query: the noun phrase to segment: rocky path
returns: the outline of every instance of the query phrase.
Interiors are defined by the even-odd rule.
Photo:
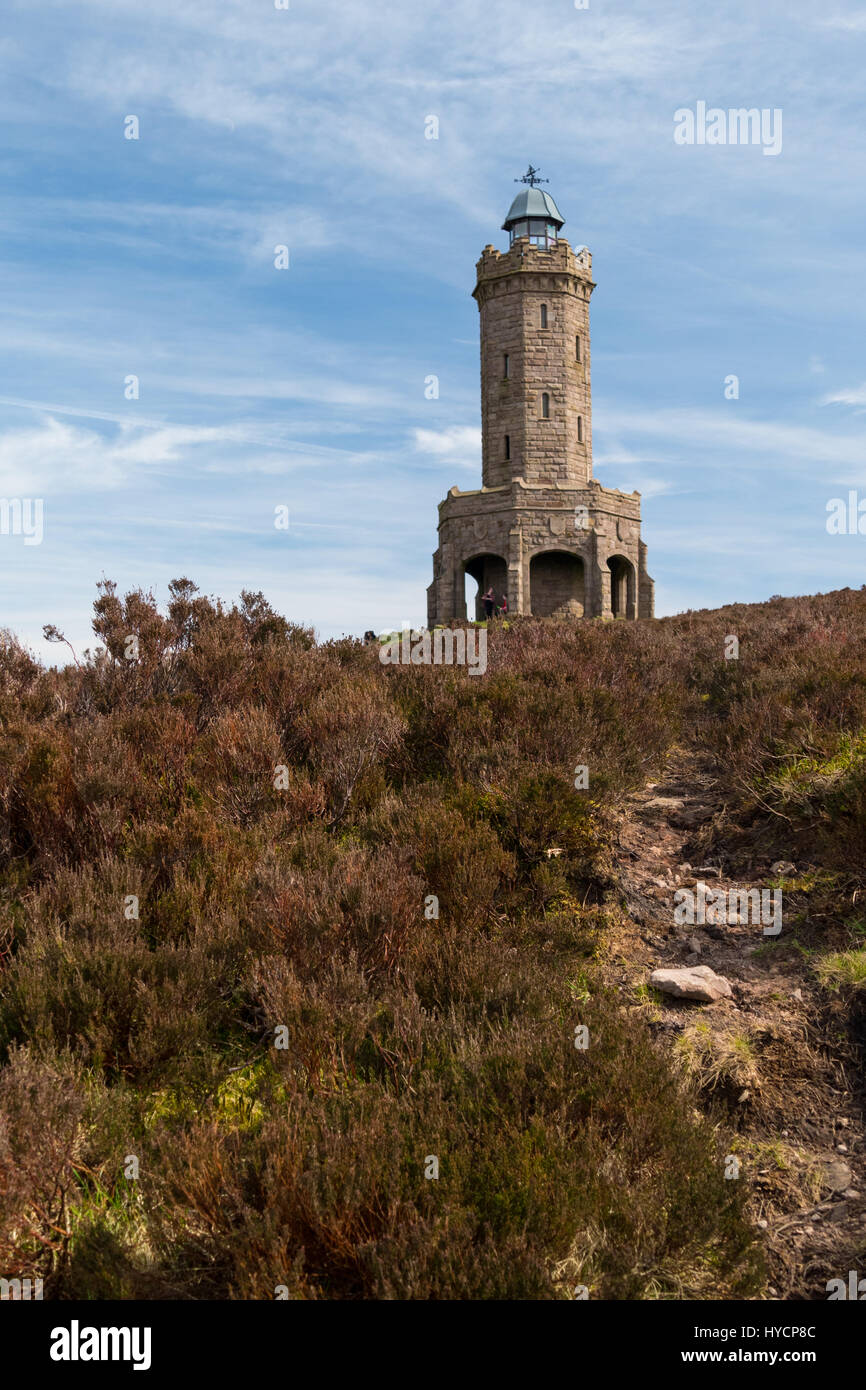
[[[800,864],[774,872],[772,863],[753,862],[747,880],[731,878],[723,856],[706,861],[697,850],[701,829],[722,811],[721,795],[710,771],[690,752],[674,749],[660,778],[629,799],[621,827],[618,876],[624,910],[620,926],[611,934],[607,971],[627,1007],[643,1010],[658,1038],[698,1080],[707,1103],[719,1105],[743,1179],[750,1181],[752,1214],[766,1238],[770,1298],[825,1299],[828,1279],[847,1278],[851,1268],[866,1278],[866,1156],[862,1088],[857,1061],[803,952],[794,947],[791,919],[807,900],[795,893]],[[759,921],[675,925],[675,894],[680,887],[695,891],[699,880],[711,890],[784,886],[782,934],[768,939]],[[648,984],[654,970],[706,965],[730,983],[730,996],[701,1004],[659,993]]]

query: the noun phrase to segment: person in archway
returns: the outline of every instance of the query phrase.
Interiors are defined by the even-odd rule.
[[[507,599],[507,595],[503,593],[500,605],[498,609],[498,615],[504,618],[507,614],[508,610]]]
[[[495,598],[492,586],[482,596],[482,602],[485,616],[488,620],[494,615],[495,605]]]

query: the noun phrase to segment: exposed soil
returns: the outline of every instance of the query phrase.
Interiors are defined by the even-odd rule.
[[[866,1274],[866,1163],[862,1070],[849,1019],[818,984],[806,955],[795,945],[787,914],[793,901],[802,920],[803,896],[796,894],[796,876],[784,875],[782,935],[768,939],[761,923],[675,925],[674,893],[703,881],[709,889],[766,888],[783,880],[755,854],[746,877],[735,878],[730,855],[717,853],[708,863],[697,848],[711,820],[723,813],[723,799],[712,773],[694,753],[676,748],[658,780],[630,798],[622,821],[617,874],[626,911],[611,936],[607,971],[627,1007],[644,1010],[659,1039],[698,1077],[703,1099],[717,1111],[751,1192],[750,1211],[765,1235],[769,1275],[766,1296],[772,1299],[827,1299],[827,1280],[847,1277],[852,1268]],[[706,965],[729,981],[734,998],[697,1004],[649,989],[649,976],[655,968]]]

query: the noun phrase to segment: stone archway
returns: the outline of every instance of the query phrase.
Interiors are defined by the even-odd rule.
[[[635,604],[635,576],[634,567],[630,561],[620,554],[609,558],[607,562],[611,577],[611,612],[613,617],[633,619],[636,615]]]
[[[534,617],[551,616],[568,603],[570,616],[583,616],[585,609],[585,584],[584,565],[581,557],[568,552],[554,550],[541,552],[533,556],[530,562],[529,580],[530,598],[529,610]]]
[[[491,553],[483,553],[464,562],[464,572],[477,582],[477,589],[474,601],[474,619],[479,622],[485,618],[481,597],[491,586],[495,594],[498,606],[507,592],[508,573],[506,560],[501,556]]]

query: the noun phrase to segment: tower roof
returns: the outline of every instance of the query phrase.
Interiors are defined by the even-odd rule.
[[[536,218],[555,223],[558,229],[565,224],[552,196],[537,186],[531,186],[521,190],[514,198],[503,225],[503,230],[510,230],[513,223],[529,218]]]

